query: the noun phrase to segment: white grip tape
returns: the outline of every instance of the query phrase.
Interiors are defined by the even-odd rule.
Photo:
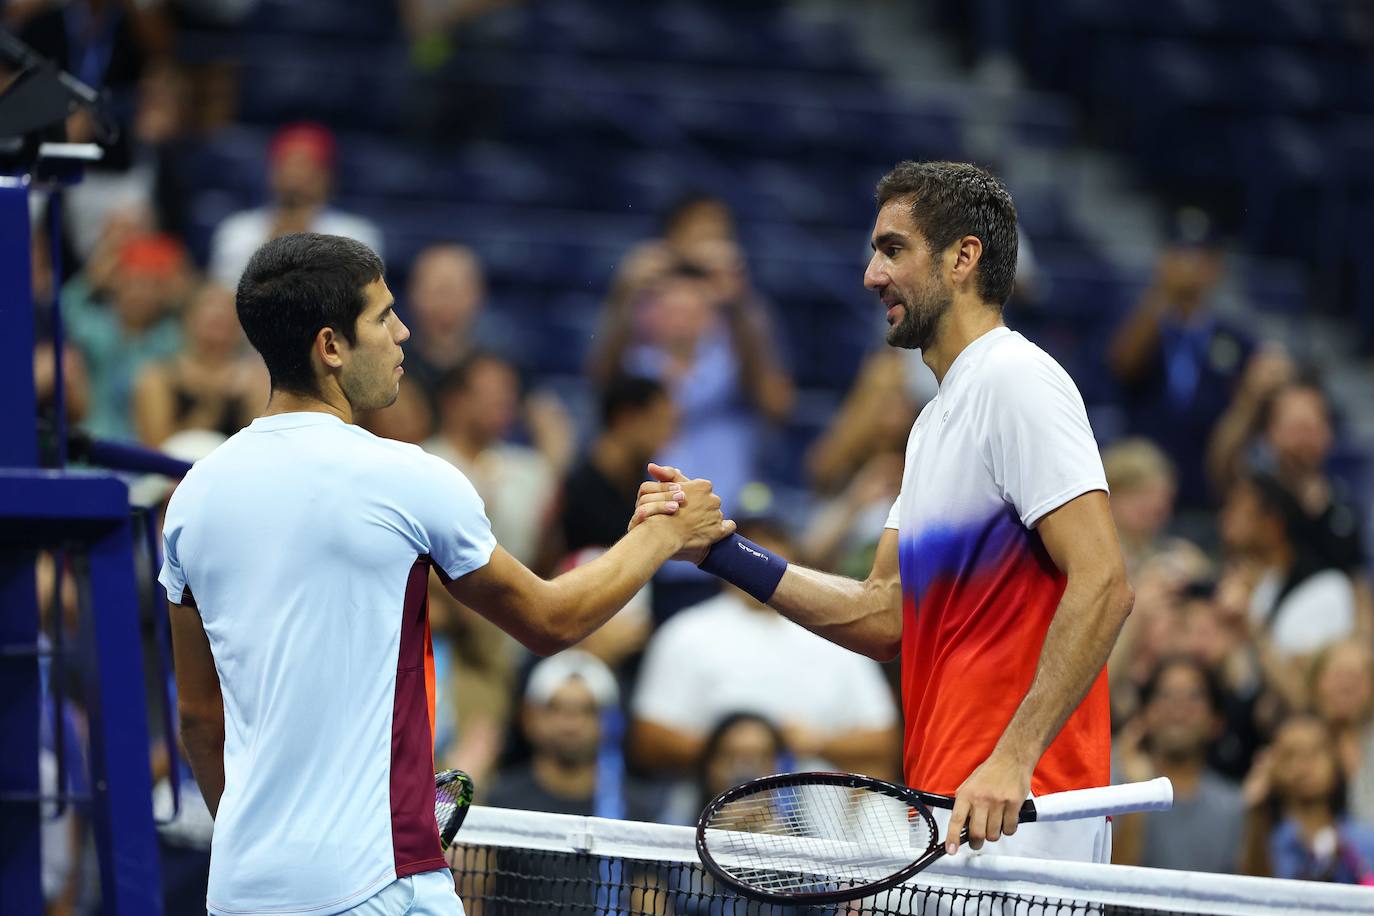
[[[1168,778],[1159,777],[1148,781],[1048,794],[1034,799],[1037,821],[1060,821],[1150,811],[1168,810],[1173,805],[1172,784]]]

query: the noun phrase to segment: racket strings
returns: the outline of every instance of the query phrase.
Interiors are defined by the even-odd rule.
[[[757,889],[778,893],[814,893],[875,883],[903,869],[926,851],[936,839],[926,818],[911,809],[905,801],[861,788],[826,785],[776,786],[726,802],[707,822],[707,844],[717,864],[728,874]]]

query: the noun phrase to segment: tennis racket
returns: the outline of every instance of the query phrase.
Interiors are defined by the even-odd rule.
[[[448,769],[435,774],[435,813],[442,851],[448,850],[471,805],[475,784],[469,775],[461,770]]]
[[[746,897],[774,903],[834,903],[857,899],[894,887],[934,863],[946,853],[930,808],[953,808],[953,797],[919,791],[862,775],[823,772],[767,776],[732,788],[710,802],[699,817],[695,844],[703,865],[720,881]],[[1019,822],[1067,820],[1170,808],[1173,788],[1166,777],[1146,782],[1049,794],[1023,803]]]

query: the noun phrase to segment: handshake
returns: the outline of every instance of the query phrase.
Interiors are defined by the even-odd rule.
[[[700,564],[712,545],[735,533],[736,523],[723,517],[720,497],[712,492],[712,482],[702,479],[689,480],[679,469],[650,463],[648,469],[653,480],[644,482],[639,489],[638,502],[626,530],[631,530],[657,517],[662,517],[655,524],[671,527],[678,540],[678,549],[672,558]]]

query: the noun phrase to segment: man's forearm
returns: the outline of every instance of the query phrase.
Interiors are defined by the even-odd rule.
[[[679,543],[667,529],[667,519],[657,519],[636,527],[601,556],[550,581],[545,620],[556,642],[548,650],[556,651],[579,642],[619,612],[674,553]]]
[[[894,594],[892,587],[869,580],[863,582],[790,564],[768,604],[790,619],[840,646],[882,661],[894,658],[900,648],[901,630],[901,603],[899,583]]]
[[[202,795],[212,817],[216,815],[218,807],[224,788],[224,729],[222,720],[217,722],[190,720],[183,718],[181,724],[181,736],[184,751]]]
[[[1068,718],[1078,706],[1104,666],[1133,602],[1131,590],[1122,579],[1106,578],[1090,584],[1075,584],[1071,577],[1046,635],[1032,684],[998,743],[996,753],[1013,756],[1033,768]]]

